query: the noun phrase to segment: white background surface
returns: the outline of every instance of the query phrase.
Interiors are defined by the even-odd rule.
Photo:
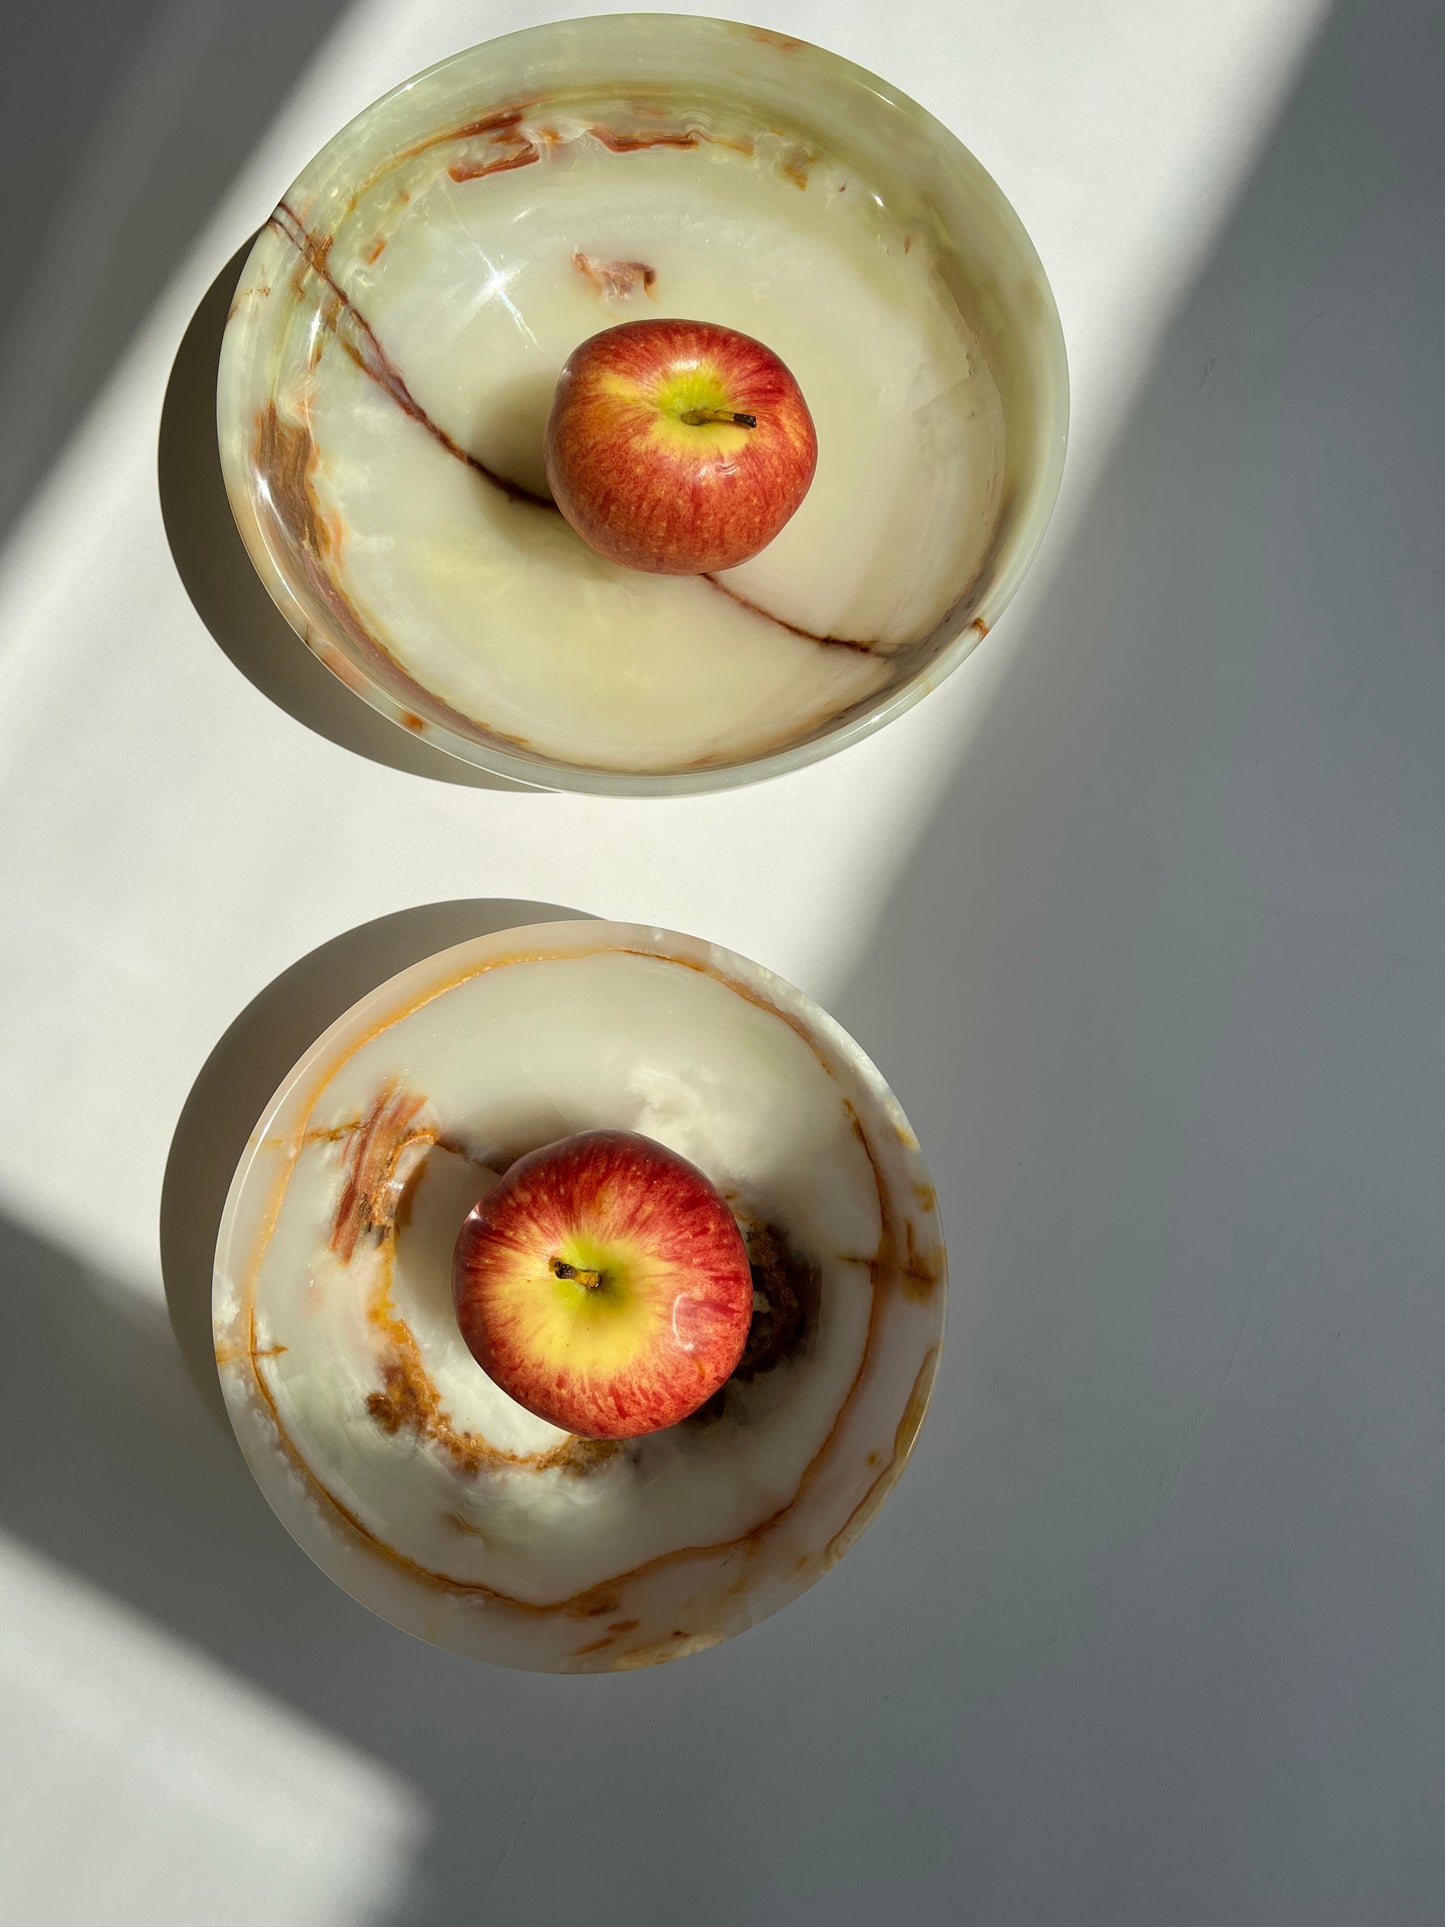
[[[314,148],[405,73],[547,8],[332,0],[49,9],[9,50],[2,152],[15,205],[0,384],[6,466],[0,545],[0,1205],[6,1324],[0,1359],[0,1917],[18,1922],[857,1923],[1365,1923],[1445,1919],[1445,1404],[1445,953],[1442,581],[1442,14],[1432,6],[1291,0],[774,4],[759,16],[883,71],[962,134],[1017,204],[1051,273],[1070,346],[1076,425],[1060,512],[1028,589],[953,683],[876,739],[816,769],[742,794],[674,803],[597,802],[479,785],[372,717],[304,657],[255,590],[217,501],[209,415],[222,271]],[[782,1616],[718,1652],[647,1675],[580,1681],[502,1675],[418,1646],[370,1619],[306,1565],[256,1496],[204,1382],[208,1244],[232,1161],[268,1090],[331,1014],[411,956],[529,914],[512,900],[688,928],[751,954],[819,995],[881,1064],[914,1119],[937,1177],[955,1271],[945,1368],[914,1466],[874,1529],[835,1575]],[[75,102],[56,133],[61,68]]]

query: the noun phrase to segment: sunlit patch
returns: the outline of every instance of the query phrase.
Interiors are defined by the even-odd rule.
[[[623,142],[620,150],[557,126],[558,159],[458,185],[448,170],[480,134],[430,129],[336,235],[301,227],[306,195],[279,210],[274,228],[312,269],[296,327],[320,311],[331,328],[298,394],[287,353],[264,364],[285,421],[298,418],[303,392],[318,451],[316,517],[345,537],[327,555],[356,619],[337,644],[435,732],[611,770],[704,772],[810,739],[905,674],[902,658],[951,612],[991,519],[997,430],[987,371],[922,250],[904,272],[892,217],[843,197],[796,192],[782,135],[749,140],[686,123],[686,145]],[[704,315],[764,343],[798,379],[824,452],[802,507],[777,531],[699,568],[641,574],[585,552],[552,517],[542,454],[551,378],[603,300],[637,313],[665,290],[669,313]],[[749,363],[710,358],[711,368],[680,371],[660,394],[656,373],[635,365],[609,431],[647,446],[661,471],[691,470],[700,489],[747,457],[786,455],[782,438],[728,421],[682,419],[703,408],[766,416],[778,399]],[[319,583],[270,513],[264,543],[272,566],[303,576],[302,601],[325,600],[313,627],[332,629],[336,582]],[[487,132],[508,145],[474,155],[488,168],[543,126],[513,104]],[[354,269],[381,233],[388,246],[358,284]],[[426,706],[394,686],[398,671],[433,697]],[[728,265],[745,248],[756,268],[740,280]],[[831,186],[838,169],[819,160],[811,185]]]
[[[300,1922],[389,1917],[402,1908],[429,1828],[424,1802],[400,1774],[307,1719],[188,1642],[13,1541],[0,1536],[0,1691],[8,1754],[44,1793],[37,1804],[16,1778],[7,1789],[0,1908],[7,1920],[242,1919],[291,1927]],[[214,1562],[243,1561],[226,1515],[176,1484],[168,1545]],[[94,1839],[122,1843],[106,1860],[100,1901],[95,1854],[74,1851],[77,1817],[84,1815]],[[164,1866],[164,1905],[157,1910],[154,1869]]]

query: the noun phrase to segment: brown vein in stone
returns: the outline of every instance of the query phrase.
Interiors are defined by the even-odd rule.
[[[497,111],[458,128],[427,136],[399,153],[388,157],[363,181],[353,197],[353,205],[366,198],[386,174],[435,147],[486,136],[491,146],[505,148],[532,145],[518,130],[527,112],[539,103],[529,102]],[[403,203],[411,198],[409,192],[402,190],[400,197]]]
[[[648,134],[621,134],[600,125],[593,125],[589,131],[613,154],[624,154],[655,148],[695,149],[705,137],[700,130],[693,129],[677,132],[660,132]]]
[[[344,1263],[350,1262],[361,1235],[384,1235],[393,1225],[395,1200],[388,1195],[401,1151],[409,1140],[408,1126],[426,1101],[419,1093],[398,1091],[393,1081],[384,1084],[348,1147],[344,1181],[329,1240],[329,1250]]]
[[[333,242],[314,237],[284,200],[268,222],[290,243],[334,295],[337,306],[327,319],[338,342],[356,365],[390,396],[409,418],[425,429],[454,459],[460,461],[512,500],[557,513],[555,502],[498,473],[458,444],[421,406],[351,298],[330,273],[326,260]],[[870,654],[877,647],[873,642],[819,634],[771,613],[713,575],[704,574],[697,578],[744,610],[801,639],[823,646]],[[657,140],[638,141],[612,149],[617,152],[633,152],[635,147],[660,144]],[[696,142],[679,140],[663,144],[692,146]]]
[[[676,131],[647,134],[620,134],[606,127],[594,124],[588,129],[592,136],[611,152],[618,155],[633,153],[655,148],[692,149],[704,144],[724,147],[748,157],[754,153],[754,145],[750,139],[737,140],[696,127]]]
[[[454,162],[447,170],[453,182],[461,184],[518,168],[532,163],[540,159],[540,151],[531,142],[525,142],[518,150],[489,161],[476,163]]]
[[[285,201],[281,202],[269,222],[296,248],[308,265],[334,295],[338,305],[329,322],[337,341],[360,369],[381,387],[409,418],[422,427],[457,460],[467,465],[510,498],[552,509],[553,503],[494,471],[461,446],[418,404],[401,374],[344,288],[335,280],[326,264],[332,241],[322,241],[313,236]]]
[[[572,257],[573,265],[590,283],[600,298],[626,298],[640,282],[645,292],[650,294],[657,280],[657,270],[647,263],[636,260],[602,261],[577,248]]]
[[[825,1548],[823,1564],[825,1570],[836,1564],[857,1540],[901,1475],[927,1411],[941,1350],[939,1341],[925,1354],[897,1425],[890,1459]]]
[[[320,457],[307,425],[283,423],[274,401],[259,415],[252,462],[263,481],[259,504],[279,546],[284,548],[313,595],[393,697],[401,697],[459,735],[486,743],[503,741],[527,751],[530,745],[468,717],[419,683],[374,635],[329,566],[336,549],[336,535],[318,505],[311,478]],[[348,659],[308,626],[303,639],[339,678],[364,695],[367,691]]]
[[[823,646],[845,649],[869,655],[875,651],[876,644],[872,642],[821,634],[808,630],[764,609],[714,575],[706,574],[700,578],[712,588],[742,608],[800,638]]]

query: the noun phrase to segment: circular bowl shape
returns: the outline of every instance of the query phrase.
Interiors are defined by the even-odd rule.
[[[936,685],[991,627],[1027,570],[1057,495],[1067,427],[1067,374],[1058,314],[1034,248],[1001,191],[957,139],[909,98],[835,55],[763,30],[685,16],[610,16],[535,27],[458,55],[402,86],[346,126],[289,188],[249,256],[225,335],[217,394],[221,458],[239,530],[270,593],[295,630],[345,683],[395,721],[460,757],[530,783],[621,794],[703,790],[750,781],[814,760],[872,731]],[[644,576],[596,556],[566,525],[547,493],[542,441],[559,369],[581,341],[620,321],[670,317],[715,322],[766,343],[796,376],[818,432],[818,466],[809,494],[775,539],[744,565],[713,576]]]
[[[422,962],[380,987],[330,1027],[283,1083],[255,1130],[231,1186],[219,1236],[212,1306],[217,1363],[231,1420],[250,1467],[278,1516],[312,1558],[360,1601],[403,1629],[471,1656],[539,1671],[592,1671],[652,1664],[717,1643],[781,1607],[825,1572],[858,1537],[901,1472],[924,1414],[942,1342],[946,1263],[931,1189],[915,1137],[877,1071],[838,1026],[799,992],[745,960],[685,935],[594,921],[547,925],[480,938]],[[465,1348],[452,1306],[452,1246],[470,1210],[518,1157],[570,1133],[607,1127],[642,1132],[693,1162],[722,1190],[747,1241],[757,1295],[747,1350],[724,1390],[684,1423],[628,1442],[577,1439],[523,1410],[490,1381]]]

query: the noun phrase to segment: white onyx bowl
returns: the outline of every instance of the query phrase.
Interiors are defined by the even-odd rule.
[[[961,142],[905,95],[833,54],[759,29],[682,16],[611,16],[533,28],[457,55],[379,100],[336,136],[287,191],[248,258],[225,335],[217,393],[220,446],[229,496],[250,556],[287,621],[343,682],[402,726],[460,757],[532,784],[626,793],[693,791],[749,781],[813,760],[875,729],[931,689],[987,633],[1024,575],[1051,512],[1064,455],[1068,387],[1061,331],[1045,273],[1013,209]],[[619,321],[667,314],[721,322],[767,341],[797,375],[818,427],[819,471],[800,511],[760,556],[717,577],[652,577],[609,565],[582,544],[551,505],[542,465],[542,432],[558,369],[577,342]]]
[[[592,1671],[646,1665],[700,1650],[752,1625],[810,1586],[857,1539],[902,1471],[927,1405],[944,1331],[945,1259],[932,1190],[914,1135],[877,1071],[837,1025],[799,992],[752,963],[694,938],[586,920],[483,937],[418,963],[361,1000],[320,1038],[284,1082],[259,1122],[236,1171],[218,1237],[213,1303],[217,1366],[235,1433],[262,1491],[303,1550],[357,1599],[404,1630],[471,1656],[537,1671]],[[622,1445],[576,1439],[525,1412],[490,1382],[464,1347],[451,1306],[451,1248],[466,1213],[514,1157],[571,1132],[605,1126],[641,1130],[698,1163],[727,1196],[751,1244],[765,1347],[702,1415]]]

